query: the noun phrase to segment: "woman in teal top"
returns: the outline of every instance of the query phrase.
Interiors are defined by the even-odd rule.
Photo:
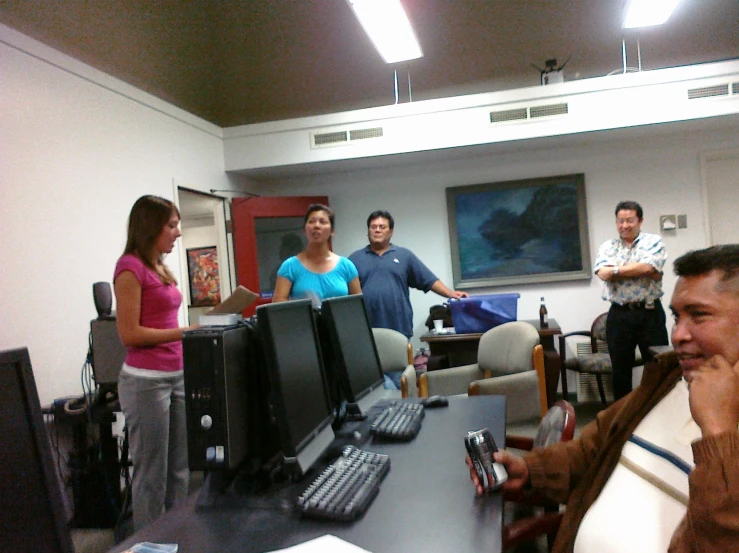
[[[321,301],[327,298],[362,293],[357,270],[351,261],[332,252],[329,248],[329,242],[334,232],[334,212],[327,206],[320,204],[314,204],[309,207],[304,219],[304,231],[308,242],[306,248],[297,255],[286,259],[278,270],[274,294],[272,302],[279,302],[288,300],[315,296]]]

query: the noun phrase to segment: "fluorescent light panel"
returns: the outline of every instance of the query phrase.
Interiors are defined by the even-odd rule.
[[[624,22],[624,28],[632,28],[654,26],[665,23],[675,8],[679,0],[631,0]]]
[[[347,0],[359,21],[385,62],[389,64],[419,58],[423,56],[421,49],[406,13],[398,0]]]

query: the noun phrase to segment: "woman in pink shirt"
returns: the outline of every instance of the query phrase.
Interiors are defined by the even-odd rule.
[[[127,348],[127,355],[119,377],[119,399],[126,423],[133,462],[132,505],[135,530],[139,530],[187,497],[189,476],[187,453],[182,343],[183,328],[179,327],[178,311],[183,299],[173,274],[163,262],[164,256],[172,251],[176,240],[180,235],[178,210],[172,202],[163,198],[147,195],[136,200],[129,217],[127,242],[122,256],[117,263],[113,279],[117,306],[117,329],[123,343]]]

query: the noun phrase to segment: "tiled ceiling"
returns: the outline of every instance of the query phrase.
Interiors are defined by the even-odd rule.
[[[540,85],[539,70],[547,59],[569,60],[564,70],[565,80],[585,79],[623,70],[621,40],[625,40],[629,68],[638,66],[637,37],[644,70],[739,58],[739,0],[682,0],[666,26],[626,32],[621,27],[626,0],[403,0],[424,52],[423,58],[395,67],[383,64],[344,0],[126,0],[0,0],[0,22],[223,127],[385,105],[395,103],[394,68],[399,72],[400,101],[408,101],[408,74],[413,101],[456,95]]]

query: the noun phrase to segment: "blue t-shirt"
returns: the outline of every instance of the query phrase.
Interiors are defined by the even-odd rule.
[[[279,268],[277,275],[290,281],[292,285],[289,299],[299,299],[309,297],[311,292],[316,294],[321,301],[327,298],[349,295],[348,284],[359,275],[354,264],[345,257],[340,257],[336,266],[330,271],[326,273],[314,273],[303,266],[297,256],[292,256],[285,260]]]
[[[428,293],[437,278],[410,250],[391,244],[389,249],[380,257],[368,246],[351,254],[348,258],[357,266],[365,304],[372,327],[395,329],[409,338],[413,336],[413,314],[409,296],[409,286]]]

